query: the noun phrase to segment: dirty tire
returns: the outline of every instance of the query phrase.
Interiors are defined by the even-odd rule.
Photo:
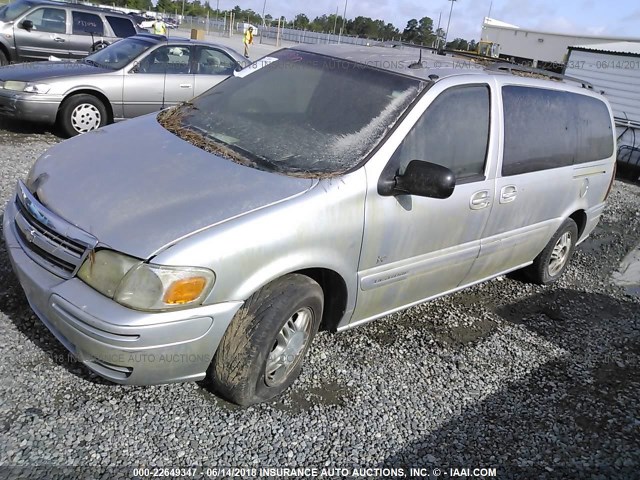
[[[9,64],[9,61],[5,53],[1,50],[0,51],[0,66],[4,66]]]
[[[97,43],[93,44],[91,48],[89,53],[93,53],[103,49],[110,45],[106,42],[95,42]]]
[[[62,132],[65,136],[72,137],[101,127],[107,124],[108,117],[106,108],[102,101],[92,95],[86,94],[78,94],[68,98],[63,102],[58,114],[58,124]],[[90,118],[90,122],[85,125],[78,122],[83,120],[81,117],[82,114],[81,109],[85,109]],[[86,126],[86,128],[81,127]]]
[[[320,324],[324,301],[322,288],[313,280],[306,276],[298,274],[289,274],[265,286],[249,298],[235,316],[228,328],[217,350],[208,372],[208,376],[215,392],[227,400],[242,406],[246,406],[270,399],[278,395],[288,388],[299,375],[304,358]],[[279,334],[300,311],[310,312],[309,334],[305,339],[299,353],[292,357],[290,370],[277,385],[268,385],[266,368],[272,351],[278,343]]]
[[[562,224],[541,253],[537,256],[532,265],[524,269],[523,272],[530,281],[534,283],[545,285],[553,283],[561,277],[570,262],[572,256],[578,239],[578,229],[574,220],[569,218]],[[555,264],[557,270],[551,267],[554,259],[554,248],[557,252],[563,238],[570,242],[563,252],[564,260],[561,265]]]

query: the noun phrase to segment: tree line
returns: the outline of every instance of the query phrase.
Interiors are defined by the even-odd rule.
[[[315,17],[312,21],[305,13],[299,13],[292,18],[274,17],[269,14],[265,14],[264,23],[270,26],[279,23],[285,27],[316,32],[341,34],[384,41],[395,40],[427,46],[442,46],[445,36],[444,29],[435,27],[433,19],[427,16],[417,19],[410,19],[402,31],[392,24],[383,20],[362,16],[358,16],[352,19],[345,19],[339,14],[326,14]],[[179,15],[183,13],[187,16],[216,18],[221,19],[233,12],[237,21],[247,22],[256,25],[263,25],[262,15],[251,9],[243,9],[237,5],[233,9],[216,11],[209,1],[194,0],[182,2],[182,0],[158,0],[155,8],[158,12],[174,15]],[[106,3],[145,11],[153,9],[151,0],[106,0]],[[461,50],[475,50],[477,43],[473,40],[468,41],[461,38],[456,38],[446,43],[446,48]]]

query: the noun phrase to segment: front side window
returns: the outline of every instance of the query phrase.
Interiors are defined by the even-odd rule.
[[[136,34],[136,30],[131,20],[126,18],[118,17],[111,16],[107,15],[106,18],[114,33],[117,37],[122,38],[126,38],[132,36]]]
[[[188,104],[160,115],[161,125],[203,149],[255,168],[308,178],[326,177],[340,175],[360,165],[392,128],[426,85],[424,81],[349,61],[292,49],[276,52],[217,85]]]
[[[72,33],[76,35],[96,35],[100,36],[104,35],[104,26],[101,18],[97,15],[84,12],[73,12],[72,14],[73,24]]]
[[[490,122],[490,94],[489,87],[485,85],[471,85],[451,88],[443,92],[433,101],[393,155],[391,162],[395,170],[402,171],[411,160],[421,160],[444,166],[453,171],[457,179],[484,177],[484,172],[488,146]]]
[[[66,33],[66,11],[61,9],[53,8],[41,8],[36,10],[35,10],[24,18],[24,20],[30,20],[33,24],[33,31],[38,31],[52,33],[58,33],[62,34]]]
[[[612,155],[613,149],[613,139],[610,115],[605,103],[595,98],[566,91],[519,86],[506,86],[502,89],[505,129],[502,175],[508,176],[555,168],[604,159]]]
[[[141,73],[164,74],[189,74],[190,70],[190,47],[178,46],[162,46],[149,53],[144,59],[140,61],[138,72]]]

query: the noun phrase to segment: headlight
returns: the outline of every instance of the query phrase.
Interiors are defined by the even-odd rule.
[[[5,81],[3,89],[14,91],[39,94],[44,94],[48,93],[51,88],[51,86],[47,84],[35,83],[19,81]]]
[[[194,267],[175,267],[143,263],[142,261],[110,250],[100,250],[86,260],[78,272],[78,277],[103,294],[121,304],[134,309],[153,311],[166,310],[201,304],[211,289],[215,280],[215,274],[209,269]]]
[[[100,250],[89,255],[78,272],[78,277],[92,287],[109,298],[113,298],[118,286],[126,274],[135,266],[143,262],[140,260],[109,250]]]
[[[27,93],[44,94],[48,93],[51,88],[51,86],[47,84],[27,83],[23,91]]]
[[[17,91],[23,91],[27,84],[26,82],[16,81],[5,81],[4,85],[4,89],[8,90]]]

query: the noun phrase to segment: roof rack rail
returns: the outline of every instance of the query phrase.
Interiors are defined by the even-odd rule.
[[[571,81],[579,84],[584,88],[594,90],[594,86],[590,82],[574,77],[556,73],[547,70],[535,68],[514,64],[501,62],[485,68],[490,71],[502,71],[510,73],[518,72],[534,74],[544,76],[554,80],[563,81]]]

